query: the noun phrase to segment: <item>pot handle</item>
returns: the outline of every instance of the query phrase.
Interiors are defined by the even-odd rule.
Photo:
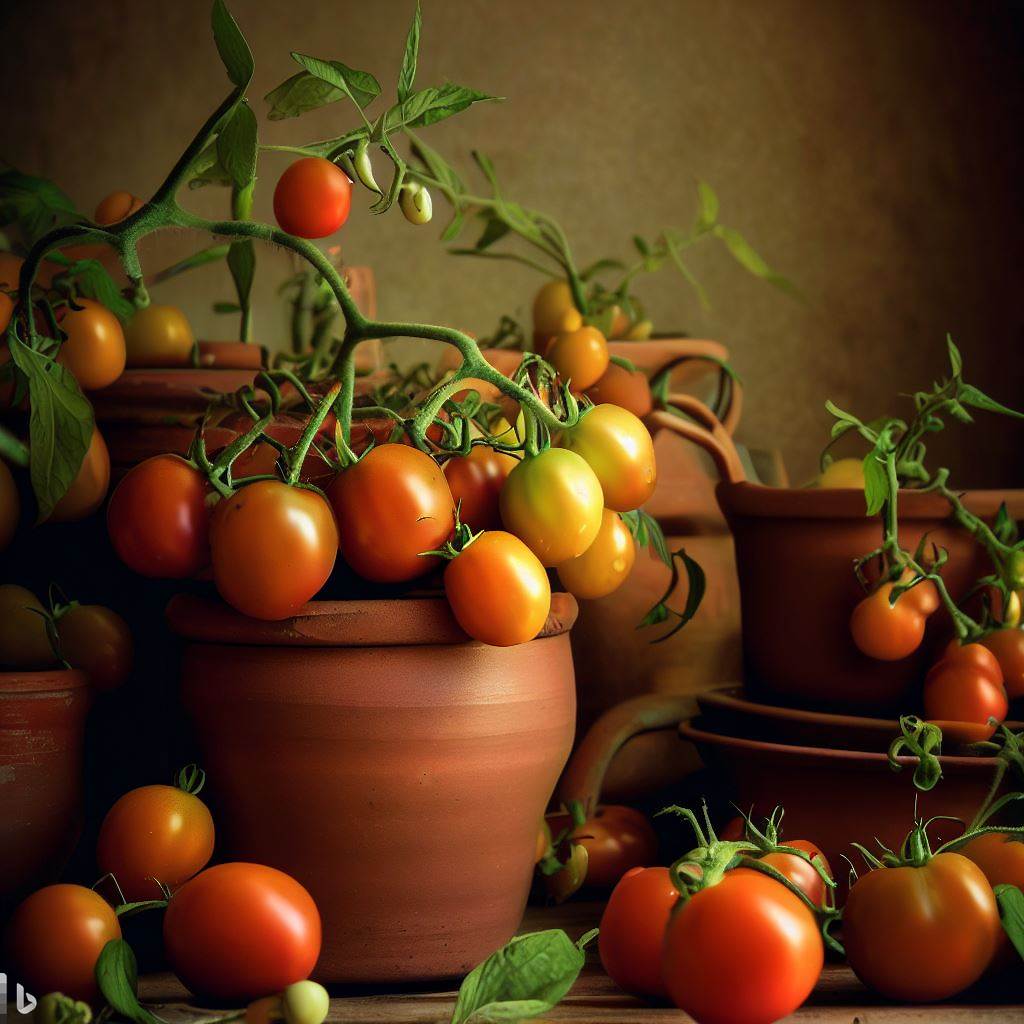
[[[725,426],[703,402],[687,394],[671,394],[668,402],[694,419],[683,418],[665,410],[657,410],[648,415],[646,422],[653,435],[663,429],[676,433],[703,448],[710,454],[722,479],[732,483],[738,483],[746,480],[745,470],[734,442]]]
[[[566,805],[573,800],[580,801],[588,816],[597,806],[608,767],[616,754],[630,739],[643,733],[675,727],[694,716],[694,706],[692,697],[669,694],[645,694],[625,701],[609,709],[594,722],[573,754],[561,778],[556,791],[556,802]]]
[[[730,376],[725,407],[715,413],[728,435],[733,435],[741,417],[743,405],[743,392],[742,383],[734,376]],[[720,373],[725,374],[718,359],[697,353],[686,353],[669,361],[655,371],[654,376],[671,371],[674,367],[696,361],[709,361],[720,367]],[[679,395],[671,395],[669,401],[673,404],[678,404]]]

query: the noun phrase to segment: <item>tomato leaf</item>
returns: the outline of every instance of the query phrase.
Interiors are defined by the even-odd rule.
[[[958,393],[959,403],[978,409],[1009,416],[1020,419],[1024,417],[1023,413],[1005,406],[990,398],[973,385],[962,384]],[[966,421],[971,422],[969,415]]]
[[[416,74],[422,21],[420,2],[417,0],[413,21],[409,30],[397,87],[397,95],[400,102],[404,101],[411,94]]]
[[[504,947],[475,968],[461,985],[450,1024],[480,1024],[484,1022],[515,1021],[538,1016],[549,1011],[561,1001],[575,982],[585,962],[585,955],[561,929],[554,929],[515,937]]]
[[[665,245],[672,262],[680,273],[695,291],[702,308],[706,310],[710,309],[710,299],[705,289],[681,258],[681,250],[677,241],[669,232],[664,232]]]
[[[994,886],[994,891],[999,907],[1003,928],[1020,957],[1024,960],[1024,893],[1015,886],[1003,884]]]
[[[784,277],[774,272],[764,260],[737,230],[718,224],[711,230],[722,241],[735,260],[753,275],[770,283],[782,290],[793,294],[797,292],[795,286]]]
[[[865,485],[866,516],[874,516],[879,512],[889,496],[888,478],[885,466],[879,455],[877,449],[873,449],[864,458],[862,463]]]
[[[135,956],[129,944],[121,938],[107,942],[96,963],[95,976],[102,995],[114,1012],[137,1024],[163,1024],[162,1019],[146,1009],[139,1003],[137,995],[137,965]]]
[[[439,88],[429,87],[412,93],[386,111],[381,126],[384,135],[399,129],[424,127],[453,116],[477,102],[495,101],[500,98],[476,90],[451,83],[446,83]]]
[[[717,195],[709,184],[699,180],[698,185],[699,213],[695,229],[696,233],[705,233],[713,228],[716,224],[719,212],[719,201]]]
[[[9,332],[8,337],[12,358],[28,379],[31,408],[29,429],[30,441],[30,478],[37,501],[39,522],[46,519],[78,473],[92,438],[94,427],[93,410],[70,372],[47,356],[30,348]]]
[[[211,184],[226,186],[232,185],[232,178],[220,161],[217,140],[208,145],[194,160],[190,169],[189,189],[195,189]]]
[[[213,311],[218,314],[236,314],[241,312],[241,307],[235,302],[221,301],[213,302]]]
[[[241,189],[245,188],[253,182],[256,172],[258,149],[256,116],[245,101],[239,104],[231,118],[219,133],[216,142],[216,151],[218,162],[234,185]]]
[[[327,61],[293,52],[292,57],[304,70],[293,76],[266,95],[265,100],[271,106],[267,116],[271,120],[291,118],[336,102],[346,97],[353,101],[360,109],[364,109],[381,94],[381,85],[371,73],[351,68],[340,61]]]
[[[68,273],[75,280],[78,291],[82,296],[96,300],[109,309],[124,323],[135,313],[135,308],[125,297],[106,269],[98,260],[88,259],[74,262],[70,267]]]
[[[240,306],[248,306],[255,270],[256,258],[252,240],[247,239],[232,243],[227,256],[227,263],[235,283]]]
[[[214,39],[217,49],[231,82],[240,89],[245,89],[254,74],[254,60],[250,49],[236,22],[228,10],[223,0],[214,0],[211,17]]]
[[[962,369],[963,363],[961,354],[958,348],[953,341],[951,335],[947,334],[947,349],[950,361],[952,374],[955,379],[959,379],[962,374]]]
[[[69,197],[54,183],[44,178],[26,175],[10,167],[0,171],[0,226],[14,225],[26,246],[31,247],[40,238],[54,228],[77,222],[82,219]]]

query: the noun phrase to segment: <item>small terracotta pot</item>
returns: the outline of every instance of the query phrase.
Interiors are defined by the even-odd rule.
[[[0,903],[12,900],[29,890],[57,878],[72,852],[81,828],[82,808],[83,733],[91,695],[85,675],[75,670],[0,673]]]
[[[172,628],[186,639],[182,668],[184,705],[194,719],[217,818],[220,855],[266,863],[292,874],[312,892],[323,918],[324,945],[315,975],[321,981],[363,983],[418,981],[461,975],[508,940],[518,927],[532,879],[538,825],[572,744],[575,710],[574,677],[568,634],[577,610],[571,597],[556,595],[542,636],[527,644],[501,649],[466,640],[442,598],[310,603],[296,618],[274,623],[248,619],[217,602],[178,595],[167,609]]]

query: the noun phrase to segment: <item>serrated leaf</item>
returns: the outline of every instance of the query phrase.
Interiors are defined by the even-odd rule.
[[[267,119],[276,120],[291,118],[349,97],[362,110],[381,94],[381,85],[371,73],[351,68],[340,61],[325,61],[293,52],[292,58],[304,68],[266,95],[265,100],[270,106]]]
[[[696,229],[700,234],[712,229],[717,221],[719,210],[719,201],[717,195],[708,183],[699,180],[698,185],[699,212]]]
[[[400,102],[404,101],[412,92],[417,69],[422,21],[420,2],[417,0],[414,16],[407,37],[402,66],[400,71],[397,88],[397,96]]]
[[[244,89],[251,79],[254,71],[254,60],[250,49],[236,22],[228,10],[223,0],[214,0],[211,19],[215,43],[230,80],[238,89]]]
[[[258,152],[257,127],[256,117],[248,104],[243,101],[236,109],[233,115],[220,132],[216,141],[217,161],[234,185],[241,189],[248,187],[255,180]]]
[[[429,87],[412,93],[385,113],[381,128],[384,135],[403,128],[415,128],[429,126],[462,111],[477,102],[496,101],[497,97],[449,82],[439,88]]]

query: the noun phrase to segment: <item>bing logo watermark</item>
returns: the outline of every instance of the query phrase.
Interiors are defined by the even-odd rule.
[[[24,1015],[30,1014],[37,1007],[37,1001],[35,997],[26,991],[22,984],[18,983],[15,986],[15,994],[14,1005],[18,1013]],[[8,998],[8,990],[7,977],[6,973],[0,973],[0,1019],[5,1018],[7,1014]]]

